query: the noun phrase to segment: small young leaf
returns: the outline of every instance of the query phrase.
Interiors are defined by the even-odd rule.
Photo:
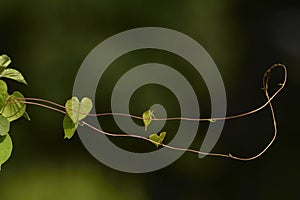
[[[12,141],[9,135],[9,134],[4,135],[6,136],[0,136],[0,171],[1,169],[1,165],[6,162],[9,158],[11,154],[13,147]]]
[[[77,128],[78,124],[77,122],[76,125],[68,115],[65,115],[64,119],[63,120],[63,127],[65,135],[64,138],[71,139],[73,136]]]
[[[157,148],[158,148],[158,147],[160,143],[160,141],[159,143],[160,139],[159,137],[156,133],[151,135],[150,134],[149,138],[153,144],[155,144]]]
[[[166,135],[166,132],[161,132],[160,135],[157,135],[156,133],[149,136],[149,138],[152,142],[152,143],[156,145],[157,149],[159,145],[161,145]]]
[[[0,77],[12,79],[25,84],[27,85],[27,82],[26,82],[24,77],[23,76],[19,71],[14,69],[8,68],[9,69],[5,69],[0,73]]]
[[[0,115],[0,136],[3,136],[7,134],[10,128],[10,123],[4,116]]]
[[[145,127],[145,131],[147,131],[147,128],[150,124],[152,120],[154,115],[153,116],[153,112],[152,110],[148,110],[144,112],[142,116]]]
[[[0,80],[0,110],[1,110],[8,96],[7,91],[7,87],[6,83],[2,80]]]
[[[26,104],[19,99],[23,99],[24,97],[20,92],[16,91],[11,95],[9,97],[8,95],[7,102],[3,108],[2,107],[1,113],[3,116],[7,118],[10,122],[22,117],[25,112],[26,108]]]
[[[31,121],[31,119],[28,113],[25,111],[23,115],[23,117],[29,121]]]
[[[216,122],[216,119],[208,119],[209,122]]]
[[[0,58],[0,67],[6,68],[11,62],[11,59],[6,55],[1,55]]]
[[[159,138],[160,136],[161,143],[162,143],[166,135],[166,132],[161,132]]]
[[[86,97],[84,97],[80,103],[77,97],[72,97],[72,99],[68,100],[65,105],[66,111],[69,116],[75,124],[76,124],[87,116],[91,110],[93,106],[92,100]]]

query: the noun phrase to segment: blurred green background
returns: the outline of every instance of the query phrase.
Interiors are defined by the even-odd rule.
[[[11,66],[21,71],[27,79],[29,86],[24,86],[14,82],[9,82],[10,91],[19,90],[27,97],[37,97],[52,100],[61,104],[71,97],[73,82],[82,61],[97,44],[114,34],[133,28],[148,26],[164,27],[179,31],[198,41],[209,53],[216,63],[223,77],[226,88],[228,104],[228,114],[235,114],[255,108],[265,101],[263,94],[260,89],[263,73],[271,64],[281,62],[287,65],[289,73],[287,88],[275,99],[274,104],[278,121],[279,135],[273,146],[261,157],[251,162],[243,162],[213,157],[198,159],[197,155],[187,153],[171,165],[159,171],[143,174],[130,174],[117,171],[105,166],[93,158],[86,150],[77,136],[70,141],[63,140],[62,115],[39,107],[29,106],[28,111],[33,121],[20,120],[12,125],[11,132],[14,143],[13,157],[4,165],[0,175],[0,200],[23,200],[57,199],[70,200],[85,199],[89,200],[100,199],[239,199],[297,199],[297,191],[300,177],[298,151],[299,132],[297,128],[298,100],[296,89],[299,85],[300,19],[300,3],[265,1],[261,2],[231,0],[225,1],[146,1],[88,0],[84,1],[52,0],[39,1],[35,0],[0,0],[0,36],[1,52],[9,55],[13,61]],[[193,77],[193,68],[174,55],[161,51],[145,50],[135,52],[122,57],[113,64],[112,69],[119,66],[123,71],[110,70],[105,79],[105,93],[97,95],[97,112],[109,111],[110,94],[116,80],[125,72],[135,65],[155,61],[172,66],[185,75],[198,93],[202,117],[209,116],[210,101],[204,83],[199,77]],[[260,151],[272,137],[273,132],[270,112],[265,108],[261,113],[245,118],[226,122],[222,135],[214,149],[215,152],[230,152],[235,155],[250,156]],[[165,105],[169,115],[175,115],[179,112],[178,103],[171,94],[160,95],[165,88],[145,87],[134,94],[130,107],[132,114],[138,114],[147,109],[147,105],[159,102]],[[198,136],[191,147],[199,149],[208,124],[201,124]],[[106,131],[117,131],[118,129],[111,118],[100,120]],[[130,147],[139,142],[125,139],[114,141],[124,148]],[[166,125],[170,129],[178,127],[175,123]],[[279,72],[274,81],[281,81]],[[150,149],[155,150],[150,144]]]

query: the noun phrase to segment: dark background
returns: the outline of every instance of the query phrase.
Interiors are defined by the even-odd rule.
[[[300,59],[300,5],[285,0],[278,3],[271,1],[202,1],[121,1],[114,0],[106,1],[52,0],[47,1],[27,0],[22,1],[0,0],[0,53],[8,54],[13,60],[11,66],[21,71],[30,85],[26,86],[9,81],[10,92],[20,90],[28,97],[37,97],[51,100],[62,104],[71,97],[73,84],[77,71],[86,55],[100,42],[113,35],[132,28],[151,26],[170,28],[182,32],[199,42],[209,53],[217,65],[223,77],[226,88],[228,104],[228,115],[240,113],[257,107],[265,101],[261,88],[262,75],[272,64],[280,62],[287,66],[289,74],[287,85],[283,92],[273,101],[278,123],[279,134],[276,141],[264,155],[253,161],[246,162],[214,157],[199,158],[194,154],[186,153],[174,163],[159,171],[143,174],[130,174],[117,171],[105,166],[93,158],[82,145],[77,135],[70,141],[63,140],[62,115],[39,107],[29,106],[28,111],[32,119],[31,123],[23,119],[13,124],[10,132],[14,142],[13,154],[0,173],[0,200],[81,199],[249,199],[297,199],[300,179],[298,150],[299,132],[297,127],[298,119],[297,89]],[[265,109],[255,115],[245,118],[226,122],[222,135],[214,149],[215,152],[229,152],[241,156],[250,156],[260,151],[271,140],[273,132],[270,111]],[[135,65],[154,61],[172,65],[189,79],[201,97],[200,107],[203,117],[209,116],[210,101],[204,83],[192,76],[192,67],[166,52],[146,50],[132,53],[113,64],[130,68]],[[156,103],[156,98],[163,88],[152,89],[145,87],[135,94],[131,108],[132,114],[138,114],[145,110],[145,105]],[[171,94],[158,100],[167,107],[168,114],[178,114],[178,103]],[[105,94],[98,94],[96,105],[100,112],[109,110],[109,92]],[[191,147],[198,149],[208,124],[200,125],[198,136]],[[105,80],[108,89],[113,87],[114,81],[120,74],[112,70]],[[103,125],[108,132],[118,130],[111,119],[104,119]],[[279,82],[281,77],[279,71],[273,82]],[[177,127],[175,123],[167,126],[171,128]],[[116,141],[125,148],[124,142]],[[131,146],[132,141],[125,140]]]

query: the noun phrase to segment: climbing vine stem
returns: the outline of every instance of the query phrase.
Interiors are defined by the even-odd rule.
[[[75,109],[64,106],[48,100],[37,98],[13,98],[6,102],[6,104],[13,104],[17,101],[27,104],[39,106],[59,112],[65,115],[71,114],[72,115],[82,115],[83,118],[87,116],[92,117],[100,117],[111,116],[113,115],[118,116],[129,117],[145,121],[147,120],[147,127],[151,121],[166,121],[175,120],[198,121],[203,121],[214,122],[220,120],[230,120],[239,118],[256,113],[261,110],[268,106],[269,106],[271,112],[273,123],[274,133],[272,138],[269,142],[260,152],[253,156],[249,157],[243,157],[235,156],[230,153],[221,153],[203,152],[192,149],[171,146],[162,142],[163,138],[159,138],[156,134],[157,139],[151,139],[151,137],[146,137],[134,134],[114,133],[107,132],[96,128],[90,124],[82,120],[80,121],[82,125],[84,125],[96,132],[102,134],[112,137],[129,137],[141,139],[154,143],[157,146],[161,145],[162,146],[169,149],[180,151],[190,152],[210,156],[216,156],[234,159],[237,160],[246,161],[255,159],[262,155],[273,143],[275,141],[277,134],[277,126],[275,114],[274,109],[271,102],[279,93],[286,85],[287,75],[287,70],[285,65],[281,64],[274,64],[264,73],[262,82],[263,86],[263,90],[266,97],[266,102],[259,107],[247,112],[241,113],[240,114],[222,117],[214,116],[210,118],[198,118],[180,117],[158,118],[146,115],[145,116],[145,112],[142,117],[125,113],[110,113],[88,114],[91,108],[89,105],[89,111],[85,110]],[[279,68],[283,69],[283,81],[277,85],[280,87],[270,96],[269,91],[269,81],[271,73],[275,68]],[[73,134],[77,127],[78,121],[71,120],[71,125],[74,125],[75,129],[72,129],[70,136],[66,138],[71,138]],[[74,96],[71,101],[71,105],[80,104],[77,98],[73,100]],[[147,112],[151,114],[151,112]]]

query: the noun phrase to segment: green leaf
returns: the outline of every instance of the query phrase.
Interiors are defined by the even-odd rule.
[[[23,117],[29,121],[31,121],[31,119],[28,113],[25,111],[23,115]]]
[[[27,83],[24,77],[23,76],[18,70],[9,68],[8,69],[4,69],[0,74],[0,77],[5,78],[7,78],[12,79],[25,84],[27,85]]]
[[[216,119],[208,119],[208,121],[214,123],[212,122],[216,122]]]
[[[8,96],[6,104],[4,106],[1,111],[1,114],[9,120],[10,122],[15,120],[23,116],[25,112],[26,108],[26,104],[19,99],[23,99],[24,97],[20,92],[16,91],[13,94]]]
[[[157,135],[156,133],[149,136],[149,138],[153,144],[155,144],[158,149],[159,144],[160,145],[161,145],[166,135],[166,132],[161,132],[160,135]]]
[[[7,134],[10,128],[10,123],[7,118],[3,117],[5,116],[0,115],[0,136],[3,136]]]
[[[77,122],[76,125],[68,115],[65,115],[64,119],[63,120],[63,127],[65,135],[64,138],[71,139],[73,136],[77,128],[78,124]]]
[[[72,99],[68,100],[65,105],[66,111],[69,116],[75,124],[76,124],[87,116],[91,110],[93,106],[92,100],[86,97],[84,97],[80,103],[77,97],[72,97]]]
[[[154,117],[153,112],[152,110],[148,110],[144,112],[142,116],[144,125],[145,125],[145,130],[146,132],[147,128],[150,124],[153,118]]]
[[[0,80],[0,110],[1,110],[8,96],[7,90],[7,86],[5,82],[2,80]]]
[[[6,55],[1,55],[0,58],[0,67],[6,68],[11,62],[11,59]]]
[[[1,169],[1,165],[6,162],[9,158],[11,154],[13,147],[12,141],[9,135],[9,134],[4,135],[6,136],[0,136],[0,171]]]

